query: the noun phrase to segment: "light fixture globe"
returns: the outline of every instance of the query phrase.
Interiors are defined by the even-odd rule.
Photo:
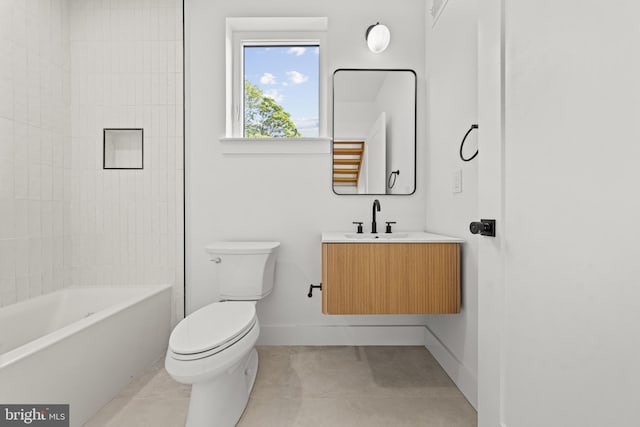
[[[388,27],[379,23],[377,23],[368,27],[365,34],[365,38],[368,46],[370,50],[374,53],[380,53],[384,51],[389,44],[390,40],[390,32]]]

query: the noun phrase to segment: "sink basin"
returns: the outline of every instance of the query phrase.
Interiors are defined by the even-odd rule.
[[[455,237],[447,236],[431,233],[419,231],[400,231],[389,234],[382,232],[376,234],[368,233],[361,233],[338,231],[333,232],[322,232],[322,243],[373,243],[377,242],[384,243],[461,243],[465,240]]]
[[[410,235],[406,232],[398,232],[396,233],[389,233],[391,234],[383,233],[379,233],[375,234],[369,233],[344,233],[345,238],[358,240],[365,239],[375,239],[386,240],[405,239]]]

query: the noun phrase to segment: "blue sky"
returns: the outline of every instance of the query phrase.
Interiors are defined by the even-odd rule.
[[[319,51],[317,46],[244,46],[244,67],[245,79],[262,90],[266,95],[271,97],[283,107],[290,114],[300,133],[305,137],[317,137],[319,133]]]

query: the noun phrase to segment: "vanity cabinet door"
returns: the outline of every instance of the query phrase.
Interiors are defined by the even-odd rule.
[[[458,313],[460,308],[460,253],[459,244],[454,243],[323,243],[322,257],[323,267],[322,273],[323,277],[323,314],[403,314]]]

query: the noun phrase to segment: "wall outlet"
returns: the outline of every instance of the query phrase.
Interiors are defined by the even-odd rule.
[[[459,169],[453,172],[452,188],[452,192],[455,193],[461,193],[462,191],[462,171],[463,170]]]

